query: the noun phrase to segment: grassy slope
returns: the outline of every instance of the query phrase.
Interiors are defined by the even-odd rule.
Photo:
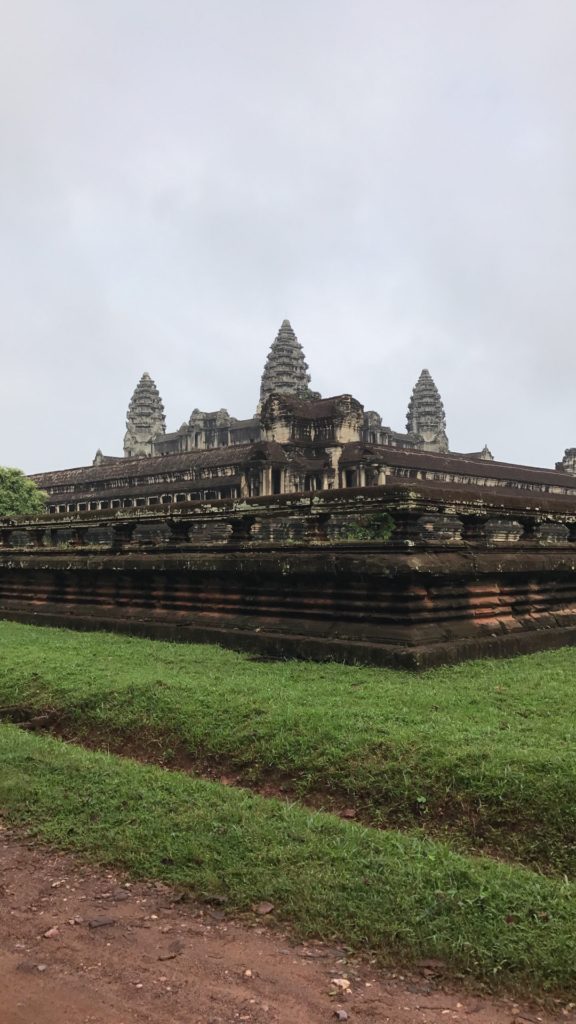
[[[568,649],[511,660],[468,663],[419,675],[384,670],[292,662],[259,663],[239,654],[207,646],[186,646],[104,634],[81,634],[0,622],[0,703],[66,709],[75,727],[118,736],[138,736],[165,754],[179,744],[200,760],[223,762],[244,772],[247,779],[258,783],[274,772],[291,779],[296,793],[334,792],[363,807],[367,819],[401,825],[452,823],[462,832],[512,856],[571,874],[576,874],[576,760],[574,756],[576,724],[576,651]]]
[[[184,885],[203,897],[226,896],[229,910],[247,910],[254,901],[268,898],[275,904],[278,918],[287,920],[301,936],[335,937],[353,946],[375,950],[384,958],[435,956],[476,977],[519,990],[573,992],[576,986],[576,887],[517,867],[456,854],[443,844],[398,833],[367,829],[303,808],[105,754],[93,753],[47,737],[32,736],[9,725],[0,727],[0,802],[12,820],[27,824],[44,839],[103,863],[120,865],[136,876],[154,877]]]

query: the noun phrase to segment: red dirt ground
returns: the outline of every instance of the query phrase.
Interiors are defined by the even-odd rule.
[[[241,921],[228,920],[221,910],[179,899],[179,894],[160,883],[130,884],[119,874],[87,867],[72,858],[32,845],[5,828],[0,830],[0,1024],[238,1024],[319,1024],[338,1020],[337,1011],[344,1011],[350,1024],[442,1024],[455,1021],[476,1024],[550,1024],[555,1020],[574,1020],[571,1007],[559,1007],[558,1018],[523,1004],[494,1000],[440,987],[439,964],[423,962],[416,975],[380,970],[366,960],[347,958],[345,951],[318,943],[295,946],[285,934],[256,914]],[[350,990],[344,993],[332,979],[350,982]]]

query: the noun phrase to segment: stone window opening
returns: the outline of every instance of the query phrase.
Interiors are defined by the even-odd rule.
[[[317,428],[313,435],[316,440],[321,440],[326,441],[334,439],[334,425],[327,422],[322,422]]]
[[[298,440],[309,441],[314,439],[314,430],[310,424],[304,424],[300,423],[295,425],[293,431],[293,440]]]

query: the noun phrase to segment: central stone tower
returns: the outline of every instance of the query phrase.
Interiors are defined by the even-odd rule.
[[[148,456],[152,454],[152,441],[156,436],[166,433],[164,407],[158,390],[155,383],[148,373],[144,373],[141,378],[132,396],[128,410],[126,424],[127,429],[124,440],[124,457],[135,457]]]
[[[440,394],[428,370],[423,369],[412,393],[408,407],[407,424],[408,433],[420,435],[423,440],[423,450],[446,453],[450,450],[446,433],[446,421],[444,408]]]
[[[288,320],[284,320],[268,354],[261,381],[260,398],[257,412],[259,416],[263,404],[271,393],[278,393],[304,399],[320,398],[319,394],[310,390],[310,376],[302,347],[297,338]]]

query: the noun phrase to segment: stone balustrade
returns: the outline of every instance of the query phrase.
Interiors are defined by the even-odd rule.
[[[576,641],[576,503],[569,496],[518,494],[470,487],[435,485],[429,481],[351,490],[169,506],[56,515],[0,521],[0,616],[28,622],[119,630],[175,639],[215,642],[272,655],[335,659],[414,667],[491,654],[507,654],[562,645]]]
[[[500,545],[571,546],[576,539],[576,504],[569,497],[544,503],[540,494],[537,501],[483,492],[479,498],[477,489],[461,488],[447,492],[425,483],[280,497],[194,503],[184,510],[176,504],[155,509],[137,509],[63,514],[0,521],[0,547],[22,551],[96,548],[117,552],[142,549],[178,549],[183,546],[292,545],[386,545],[389,549],[474,544],[482,546]]]

